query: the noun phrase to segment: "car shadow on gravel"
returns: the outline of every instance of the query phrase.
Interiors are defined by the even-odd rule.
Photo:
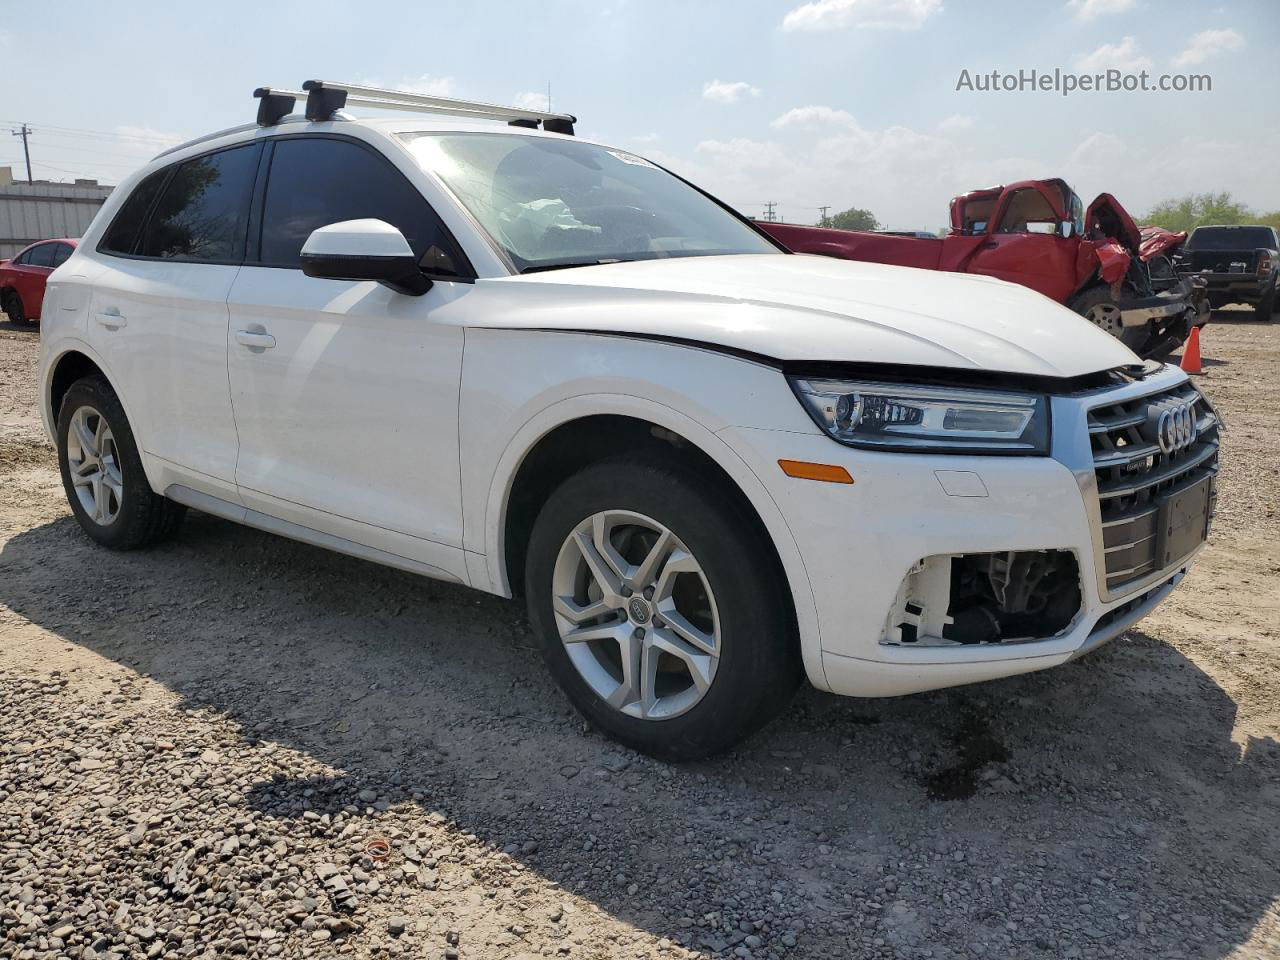
[[[1058,670],[971,687],[884,701],[848,700],[804,690],[781,721],[725,757],[698,764],[668,766],[622,749],[586,729],[549,681],[517,604],[336,555],[193,513],[178,541],[147,552],[113,554],[94,547],[67,517],[13,536],[0,551],[0,600],[24,618],[179,695],[183,709],[209,711],[235,724],[237,757],[271,743],[311,757],[329,772],[274,777],[269,763],[238,800],[247,815],[288,820],[364,805],[361,790],[396,809],[414,805],[631,925],[713,954],[752,944],[761,956],[954,955],[1066,957],[1111,956],[1225,957],[1248,937],[1280,892],[1280,831],[1274,830],[1280,789],[1280,742],[1235,739],[1236,704],[1214,680],[1167,642],[1140,632]]]

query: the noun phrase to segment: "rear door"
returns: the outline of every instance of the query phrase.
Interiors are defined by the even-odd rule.
[[[238,447],[227,382],[227,297],[244,254],[248,217],[261,147],[256,143],[227,148],[177,163],[146,178],[123,205],[98,248],[105,270],[96,280],[89,321],[89,340],[107,362],[108,372],[124,400],[141,447],[169,468],[169,479],[220,497],[234,497],[234,470]]]
[[[364,141],[336,136],[304,135],[279,137],[271,142],[257,258],[243,267],[230,293],[229,376],[240,445],[237,479],[242,502],[251,509],[424,564],[465,580],[462,549],[457,409],[464,332],[452,319],[474,286],[457,278],[471,274],[454,242],[420,192],[385,157]],[[298,265],[301,247],[312,230],[331,223],[364,218],[382,219],[400,229],[436,283],[423,297],[408,296],[371,281],[341,281],[306,277]]]

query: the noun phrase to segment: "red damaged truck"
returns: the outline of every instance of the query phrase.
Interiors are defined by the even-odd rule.
[[[1125,210],[1110,194],[1100,194],[1086,210],[1077,194],[1061,179],[1019,181],[1013,184],[973,191],[951,199],[949,232],[944,238],[861,232],[760,221],[756,224],[791,251],[928,269],[984,274],[1028,286],[1066,305],[1121,340],[1141,356],[1161,358],[1182,344],[1193,326],[1204,324],[1209,315],[1203,282],[1177,275],[1169,258],[1186,236],[1149,228],[1141,233]]]

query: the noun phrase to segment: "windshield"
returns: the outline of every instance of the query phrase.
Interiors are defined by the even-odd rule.
[[[423,167],[437,175],[508,255],[520,272],[594,263],[705,255],[778,253],[779,249],[708,197],[640,156],[583,142],[508,134],[470,133],[410,133],[399,135]]]
[[[1273,236],[1271,230],[1264,227],[1202,227],[1195,229],[1185,245],[1184,250],[1222,251],[1250,251],[1257,248],[1272,248]]]

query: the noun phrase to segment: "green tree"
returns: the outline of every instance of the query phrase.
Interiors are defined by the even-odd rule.
[[[874,231],[880,229],[880,224],[876,217],[868,210],[857,208],[851,208],[828,217],[824,217],[820,222],[819,226],[845,230],[864,231]]]
[[[1197,226],[1205,224],[1230,225],[1258,222],[1259,217],[1246,206],[1233,199],[1228,191],[1187,195],[1162,201],[1154,207],[1142,222],[1157,225],[1172,231],[1189,231]]]

